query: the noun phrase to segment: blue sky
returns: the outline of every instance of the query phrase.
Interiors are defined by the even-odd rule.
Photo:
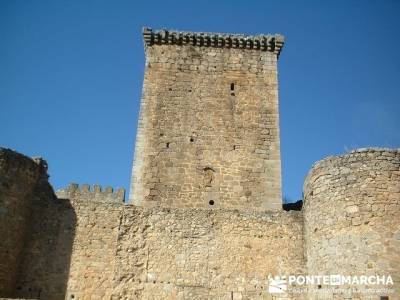
[[[354,148],[370,146],[400,147],[400,1],[393,0],[371,1],[233,1],[77,1],[34,1],[0,0],[0,144],[31,156],[42,156],[48,161],[51,182],[57,190],[71,182],[107,185],[128,188],[129,184],[144,65],[144,57],[141,30],[143,26],[193,31],[228,32],[253,34],[262,33],[281,33],[287,38],[279,62],[280,103],[283,191],[285,198],[294,201],[300,198],[304,178],[314,162],[327,156],[339,154]]]

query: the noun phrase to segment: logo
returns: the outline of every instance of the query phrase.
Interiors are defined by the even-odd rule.
[[[269,293],[285,293],[287,290],[287,283],[286,276],[273,276],[275,277],[269,276],[269,284],[268,289]]]
[[[325,275],[286,275],[275,276],[271,275],[268,276],[268,292],[271,294],[292,294],[307,293],[336,292],[340,291],[344,293],[349,291],[366,294],[388,294],[393,293],[394,290],[390,287],[394,285],[391,275],[343,275],[339,274]]]

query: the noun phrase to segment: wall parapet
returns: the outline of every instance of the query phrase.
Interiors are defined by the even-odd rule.
[[[67,188],[58,190],[56,194],[58,198],[69,199],[78,199],[83,200],[103,202],[107,202],[124,203],[125,199],[125,189],[119,188],[115,190],[111,187],[107,186],[108,187],[103,188],[99,185],[95,185],[91,186],[88,184],[84,184],[80,185],[75,183],[71,183]]]
[[[365,163],[374,160],[378,161],[381,160],[385,161],[388,160],[390,161],[398,159],[400,155],[400,148],[366,147],[368,148],[360,148],[352,150],[347,153],[341,155],[335,156],[329,156],[325,158],[314,163],[311,168],[305,180],[304,185],[304,195],[306,195],[308,191],[308,185],[313,183],[314,180],[319,179],[320,175],[328,172],[332,172],[332,167],[337,168],[337,172],[341,170],[338,168],[354,168],[356,162],[363,162]],[[385,170],[385,166],[382,166],[382,170]],[[398,160],[396,163],[398,164]]]
[[[207,47],[224,48],[230,48],[249,49],[272,52],[279,56],[279,55],[284,44],[284,36],[277,34],[262,34],[253,36],[240,34],[211,33],[205,32],[193,32],[173,31],[164,29],[155,31],[148,27],[143,27],[143,36],[146,46],[150,46],[160,44],[164,44],[187,45]]]

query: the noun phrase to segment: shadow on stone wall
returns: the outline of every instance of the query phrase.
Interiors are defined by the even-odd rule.
[[[0,297],[13,298],[17,297],[35,299],[64,299],[68,281],[71,256],[76,224],[76,215],[70,201],[57,198],[48,180],[47,162],[40,158],[31,158],[9,149],[0,147]]]
[[[31,222],[27,239],[23,254],[23,260],[20,266],[16,288],[15,296],[22,298],[45,299],[65,299],[67,288],[73,243],[75,234],[76,222],[76,214],[71,204],[68,200],[60,199],[55,199],[51,201],[37,201],[32,209]]]

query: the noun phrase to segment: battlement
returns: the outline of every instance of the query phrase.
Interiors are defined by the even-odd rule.
[[[278,57],[284,44],[284,37],[278,33],[273,35],[269,34],[266,35],[262,34],[254,36],[239,34],[212,33],[204,32],[193,32],[173,31],[164,29],[155,31],[148,27],[143,27],[143,36],[146,46],[150,46],[160,44],[165,44],[188,45],[204,47],[227,48],[249,49],[274,52]]]
[[[103,189],[100,185],[96,185],[90,186],[89,184],[85,184],[79,185],[72,182],[67,188],[56,191],[57,198],[68,199],[76,199],[92,201],[105,202],[109,202],[124,203],[125,199],[125,189],[120,188],[115,191],[114,192],[113,188],[108,186]]]
[[[400,153],[400,148],[369,147],[364,148],[360,148],[354,149],[344,154],[336,156],[329,156],[325,158],[314,163],[308,175],[308,178],[315,177],[315,173],[332,168],[332,166],[336,167],[360,161],[365,163],[374,160],[380,160],[389,161],[397,159]],[[306,183],[310,180],[306,179]]]

